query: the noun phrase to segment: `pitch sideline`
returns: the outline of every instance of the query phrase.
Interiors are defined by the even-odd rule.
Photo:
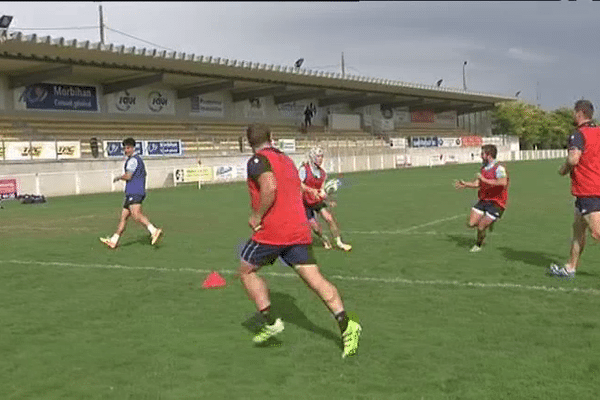
[[[489,289],[511,289],[531,291],[557,292],[566,293],[579,293],[595,295],[600,295],[600,290],[589,288],[571,288],[538,286],[524,285],[509,283],[487,283],[432,280],[411,280],[399,278],[388,278],[330,275],[329,278],[333,280],[338,280],[392,284],[419,285],[446,286],[465,287]],[[63,267],[95,269],[110,269],[136,271],[179,272],[200,273],[204,274],[212,272],[212,270],[185,268],[140,267],[115,264],[81,264],[65,262],[55,262],[16,260],[0,260],[0,264],[29,265]],[[266,271],[261,273],[268,276],[288,278],[296,277],[296,273],[286,273],[268,272]],[[237,272],[233,270],[217,270],[220,274],[233,275]]]

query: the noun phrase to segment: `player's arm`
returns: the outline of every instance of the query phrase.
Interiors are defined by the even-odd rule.
[[[569,148],[567,157],[564,163],[559,169],[558,173],[563,176],[571,172],[575,166],[579,163],[580,158],[584,149],[584,138],[580,131],[576,130],[569,138]]]
[[[479,188],[480,183],[480,179],[476,179],[472,181],[456,180],[454,184],[454,185],[456,189],[471,188]]]
[[[560,166],[559,173],[562,177],[563,176],[571,172],[573,169],[579,162],[582,152],[580,149],[576,148],[569,149],[567,158],[564,164]]]
[[[120,180],[129,181],[132,179],[133,174],[135,171],[137,167],[137,161],[135,158],[131,158],[127,161],[125,169],[125,173],[113,179],[113,182],[116,182]]]

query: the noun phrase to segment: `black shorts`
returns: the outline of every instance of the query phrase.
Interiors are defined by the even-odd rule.
[[[131,194],[126,194],[124,199],[123,208],[129,209],[130,204],[142,204],[142,203],[146,196],[145,195]]]
[[[582,215],[586,215],[591,213],[600,211],[600,197],[577,197],[575,201],[575,207],[578,212]]]
[[[504,209],[500,207],[496,204],[492,202],[488,201],[480,201],[474,205],[473,208],[480,211],[495,220],[500,219],[503,213],[504,213]]]
[[[322,209],[327,207],[327,204],[323,201],[321,202],[311,206],[305,205],[305,209],[307,218],[309,220],[315,218],[316,218],[316,216]]]
[[[263,266],[273,264],[279,256],[285,264],[291,267],[298,265],[305,265],[316,264],[316,260],[313,253],[312,244],[280,245],[271,245],[259,243],[250,239],[243,248],[240,255],[240,259],[254,266],[258,269]]]

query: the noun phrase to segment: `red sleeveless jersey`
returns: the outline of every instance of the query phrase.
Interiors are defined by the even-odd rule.
[[[273,245],[311,244],[312,240],[311,232],[302,200],[301,182],[295,165],[291,159],[279,150],[269,147],[258,151],[255,155],[261,155],[267,158],[269,162],[276,181],[276,193],[274,203],[264,216],[261,222],[262,228],[253,234],[252,240],[259,243]],[[260,203],[260,195],[258,183],[249,177],[247,183],[250,196],[252,210],[258,211]]]
[[[577,197],[600,197],[600,127],[581,126],[579,129],[584,138],[584,149],[578,163],[571,172],[571,193]]]
[[[312,188],[320,190],[323,186],[326,179],[326,174],[325,170],[320,167],[315,165],[319,169],[320,173],[320,177],[318,178],[313,174],[312,169],[309,163],[303,163],[301,168],[304,168],[306,172],[306,179],[304,180],[304,184]],[[307,192],[303,192],[303,199],[305,205],[311,206],[320,203],[324,199],[315,197]]]
[[[487,201],[492,202],[503,209],[505,209],[508,198],[508,171],[507,173],[507,185],[505,186],[487,184],[480,180],[479,186],[478,197],[480,201]],[[481,174],[484,178],[492,180],[497,179],[496,175],[496,171],[500,164],[495,164],[494,166],[488,169],[484,167],[481,168]]]

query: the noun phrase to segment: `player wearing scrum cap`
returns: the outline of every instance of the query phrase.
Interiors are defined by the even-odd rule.
[[[303,199],[306,210],[306,215],[311,225],[313,231],[318,235],[326,249],[331,249],[332,245],[328,238],[324,233],[316,218],[318,214],[328,223],[330,231],[333,236],[335,245],[339,248],[345,251],[350,251],[352,246],[342,241],[338,222],[331,211],[327,209],[328,205],[332,207],[337,204],[332,201],[326,201],[327,195],[323,188],[327,175],[325,171],[321,166],[324,158],[324,152],[321,147],[317,146],[309,150],[308,158],[308,162],[303,163],[299,169],[299,175],[302,182],[303,194]]]

